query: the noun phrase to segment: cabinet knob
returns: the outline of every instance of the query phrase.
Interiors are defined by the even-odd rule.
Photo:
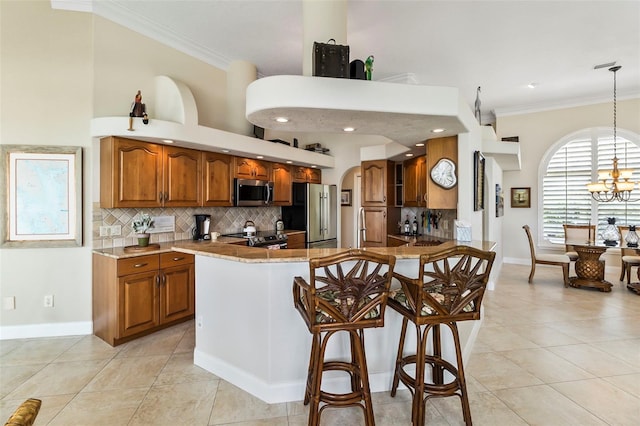
[[[171,260],[175,261],[179,261],[184,259],[184,257],[175,257]]]
[[[140,264],[136,264],[135,263],[134,268],[140,268],[145,266],[149,263],[138,263]]]

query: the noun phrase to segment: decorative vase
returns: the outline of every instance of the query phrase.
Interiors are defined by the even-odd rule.
[[[638,247],[638,245],[640,238],[637,234],[636,231],[636,226],[630,224],[628,233],[626,235],[625,239],[627,247]]]
[[[136,236],[138,240],[138,246],[141,247],[147,247],[149,243],[149,239],[150,237],[149,233],[137,233]]]
[[[601,235],[605,245],[609,246],[613,246],[617,245],[620,240],[620,235],[618,229],[615,225],[615,219],[616,218],[612,217],[607,219],[607,225]]]

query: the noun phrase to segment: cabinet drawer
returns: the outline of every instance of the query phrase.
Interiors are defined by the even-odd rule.
[[[156,254],[152,255],[148,255],[122,259],[118,260],[118,276],[122,276],[132,274],[157,270],[159,269],[159,256]]]
[[[160,253],[160,268],[166,268],[174,266],[189,264],[194,264],[194,255],[177,252],[170,252],[166,253]]]

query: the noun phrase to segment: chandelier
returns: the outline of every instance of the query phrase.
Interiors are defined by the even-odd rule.
[[[618,161],[616,149],[617,147],[617,112],[616,83],[616,73],[622,66],[614,66],[608,69],[613,72],[614,76],[613,105],[613,138],[614,147],[613,170],[598,171],[598,182],[588,184],[587,187],[591,194],[593,199],[599,202],[624,201],[630,201],[631,194],[636,182],[630,181],[633,171],[629,169],[618,170]]]

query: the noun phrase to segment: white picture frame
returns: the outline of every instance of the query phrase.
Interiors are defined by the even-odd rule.
[[[82,147],[68,146],[2,145],[0,150],[5,171],[1,176],[2,199],[6,208],[2,210],[2,222],[0,244],[4,247],[69,247],[82,246]]]

